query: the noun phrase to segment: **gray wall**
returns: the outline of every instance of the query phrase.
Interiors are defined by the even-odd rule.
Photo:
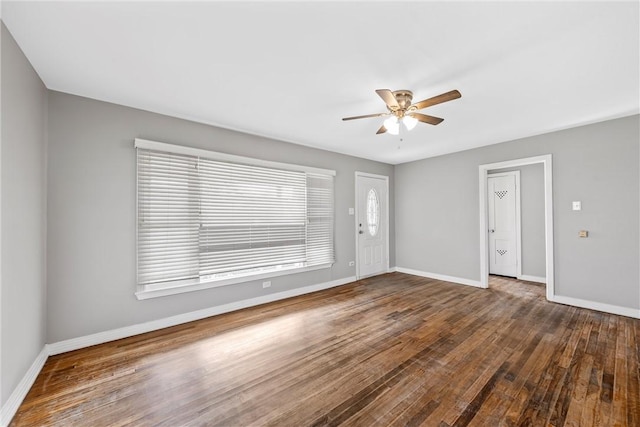
[[[546,273],[545,248],[544,199],[544,168],[542,164],[534,164],[524,166],[488,171],[492,173],[520,170],[521,216],[522,274],[544,278]]]
[[[478,165],[545,154],[553,154],[553,172],[555,294],[632,308],[640,307],[639,262],[640,255],[639,240],[639,115],[608,121],[400,165],[395,168],[396,188],[396,266],[479,281]],[[572,212],[570,203],[575,200],[582,200],[582,212]],[[582,239],[577,236],[581,228],[590,231],[589,239]]]
[[[1,131],[1,288],[2,295],[1,334],[1,404],[3,405],[42,349],[46,341],[45,326],[45,211],[46,207],[45,176],[47,101],[47,90],[3,24],[1,30],[1,100],[2,104]]]
[[[354,207],[355,193],[354,171],[361,171],[390,176],[390,265],[395,266],[393,199],[393,166],[226,130],[116,105],[56,92],[49,92],[48,230],[48,342],[54,342],[162,318],[266,294],[353,276],[356,270],[347,263],[355,258],[354,217],[348,215],[348,207]],[[135,297],[135,152],[132,141],[137,137],[269,160],[306,165],[336,170],[335,193],[336,210],[335,243],[337,261],[333,268],[273,278],[271,288],[262,289],[261,281],[257,281],[176,295],[139,301]]]

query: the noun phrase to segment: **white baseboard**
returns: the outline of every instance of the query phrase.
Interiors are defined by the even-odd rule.
[[[8,426],[28,392],[32,386],[45,363],[49,355],[46,343],[45,345],[21,380],[0,410],[0,426]]]
[[[225,313],[288,298],[310,293],[343,285],[355,281],[356,277],[349,277],[266,295],[182,314],[134,325],[57,342],[48,345],[50,355],[54,355],[132,336],[173,326]]]
[[[604,312],[634,318],[640,318],[640,309],[629,308],[586,300],[563,296],[555,295],[551,301],[557,303]]]
[[[387,272],[390,273],[396,272],[398,271],[397,268],[398,267],[390,267]]]
[[[546,279],[545,277],[526,275],[522,275],[516,278],[519,280],[527,281],[531,282],[544,283],[546,284]]]
[[[476,287],[483,288],[483,287],[480,281],[444,275],[440,274],[421,271],[402,267],[397,267],[394,269],[398,272],[420,276],[459,284]]]

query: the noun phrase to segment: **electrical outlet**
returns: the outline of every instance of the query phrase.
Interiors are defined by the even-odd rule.
[[[348,265],[351,267],[352,267],[356,264],[355,263],[354,261],[350,261]]]
[[[265,288],[269,288],[271,285],[271,281],[265,281],[264,283],[263,281],[262,287]]]

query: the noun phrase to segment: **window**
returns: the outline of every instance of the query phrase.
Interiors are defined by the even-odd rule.
[[[380,214],[379,209],[379,200],[376,192],[373,188],[369,190],[367,197],[367,219],[368,231],[371,237],[375,237],[378,231]]]
[[[138,294],[172,288],[191,290],[234,283],[307,269],[329,267],[334,261],[333,238],[333,179],[335,172],[234,156],[136,139],[138,200],[137,219]]]

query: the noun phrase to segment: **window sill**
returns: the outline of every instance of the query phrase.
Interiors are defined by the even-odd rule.
[[[145,286],[138,285],[138,289],[135,295],[138,300],[142,300],[172,295],[207,289],[224,286],[255,281],[263,279],[317,270],[331,268],[332,264],[328,263],[311,267],[294,268],[268,272],[219,280],[199,280],[192,283],[184,283],[180,284],[170,283],[163,287],[158,287],[156,284],[154,289],[145,289]]]

